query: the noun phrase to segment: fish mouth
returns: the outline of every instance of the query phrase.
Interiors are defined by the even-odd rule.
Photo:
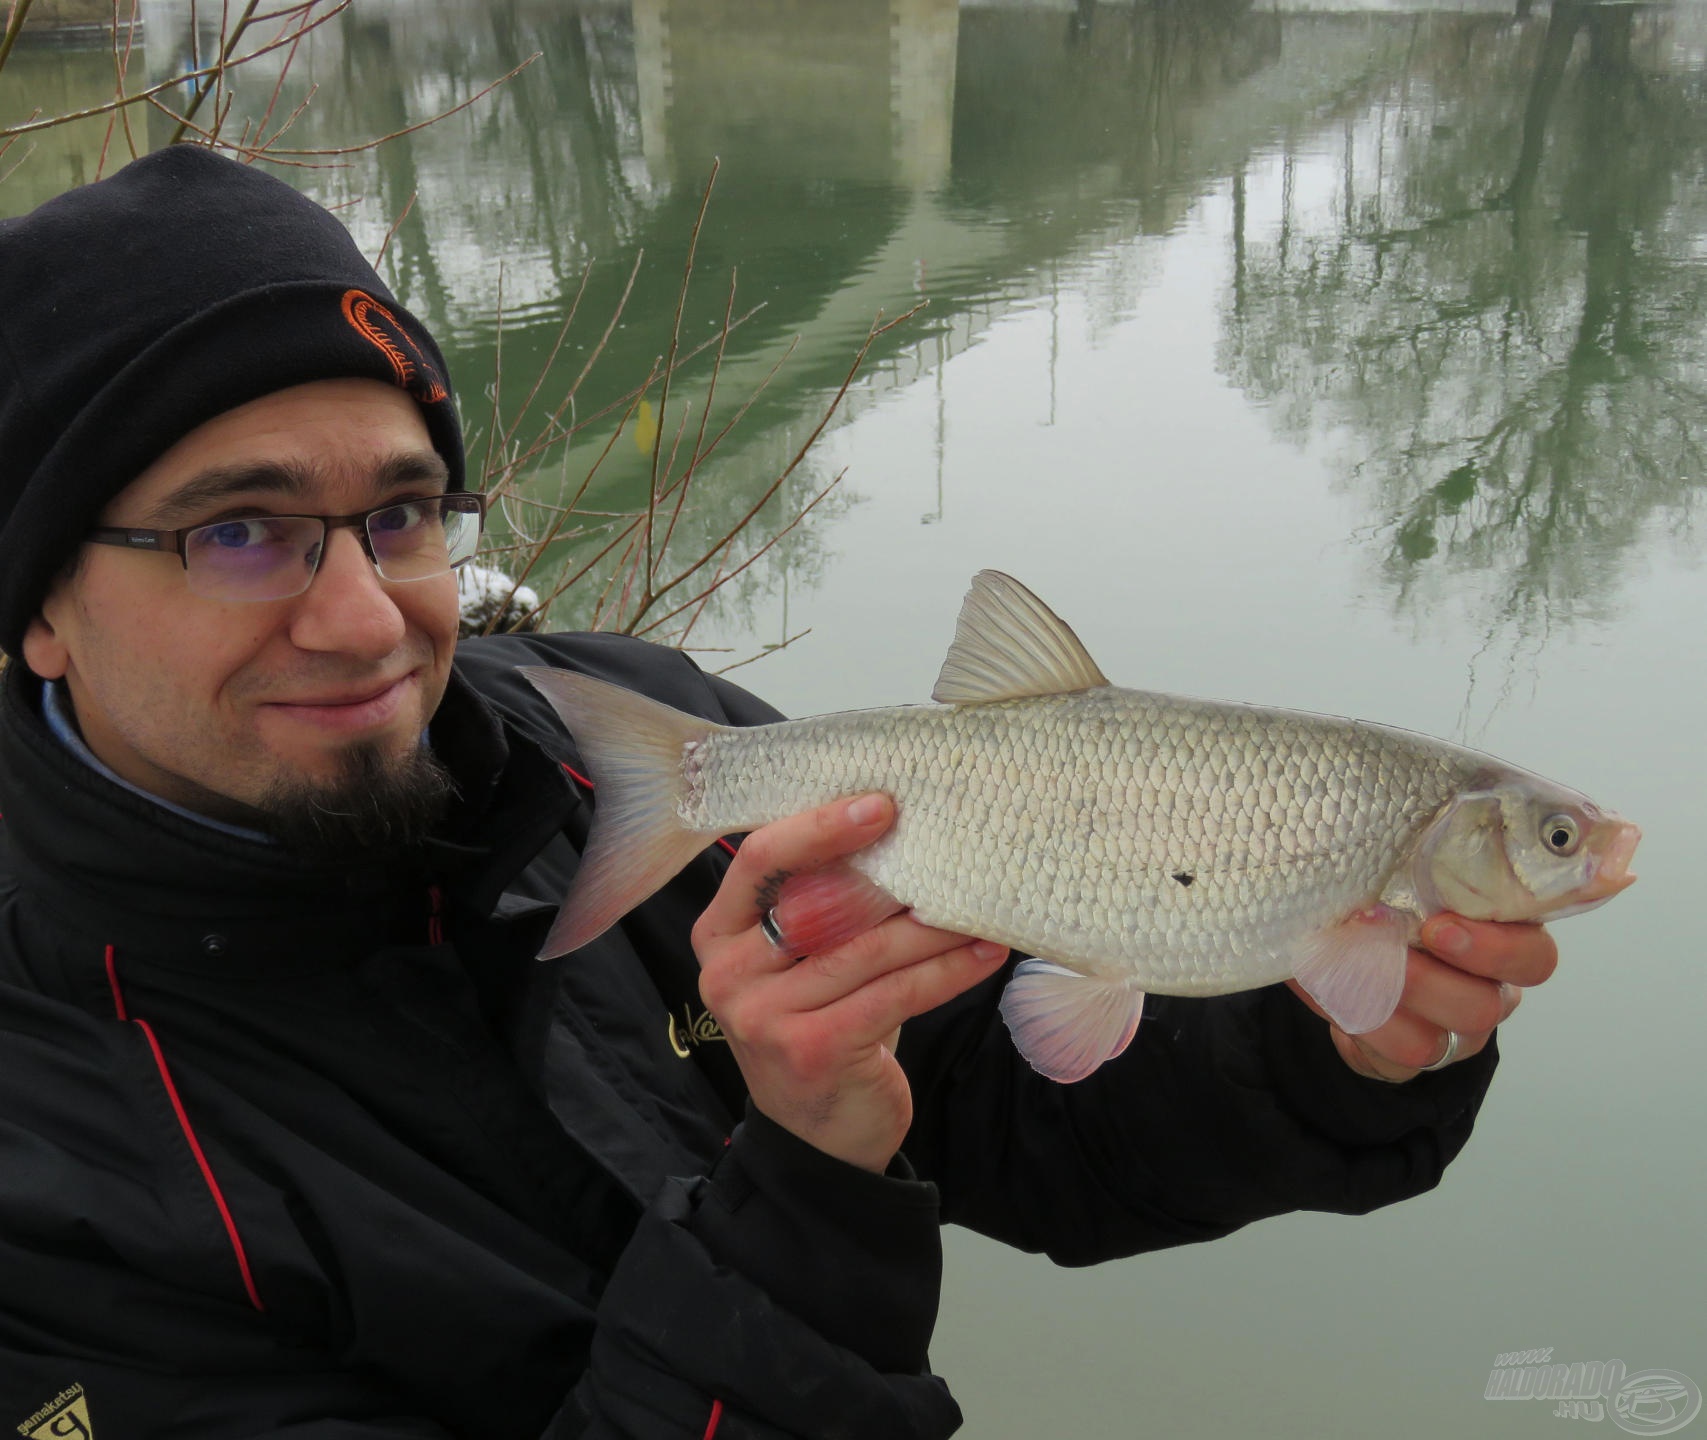
[[[1641,831],[1634,823],[1612,818],[1601,833],[1591,837],[1588,846],[1593,863],[1593,872],[1588,880],[1573,893],[1573,903],[1550,911],[1545,917],[1549,922],[1584,913],[1600,906],[1636,882],[1637,876],[1627,869],[1641,837]]]
[[[1604,885],[1608,896],[1618,893],[1636,881],[1637,876],[1629,871],[1628,867],[1642,836],[1640,828],[1631,822],[1619,820],[1614,822],[1611,834],[1595,849],[1598,859],[1594,884],[1598,888]]]

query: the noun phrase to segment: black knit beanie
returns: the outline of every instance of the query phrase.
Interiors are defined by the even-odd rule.
[[[19,219],[0,220],[0,647],[14,655],[51,582],[107,502],[185,434],[224,411],[283,388],[323,379],[369,377],[400,386],[415,398],[457,490],[465,484],[462,441],[443,357],[426,329],[394,301],[339,220],[283,182],[197,145],[175,145],[135,161],[108,179],[67,192]]]

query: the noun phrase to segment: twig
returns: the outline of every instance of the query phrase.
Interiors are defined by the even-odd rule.
[[[293,15],[306,15],[320,0],[299,0],[299,3],[287,5],[277,10],[256,13],[251,18],[251,23],[258,25],[271,20]]]
[[[719,331],[717,348],[702,410],[700,424],[690,460],[681,477],[679,497],[661,548],[667,554],[675,529],[675,525],[685,505],[687,493],[701,460],[710,453],[705,446],[705,434],[726,350],[737,285],[737,271],[732,267],[723,325]]]
[[[516,422],[503,438],[506,448],[513,442],[515,433],[536,398],[565,343],[590,279],[592,266],[590,264],[583,269],[579,286],[556,336],[537,372],[534,383],[517,413]],[[547,420],[547,426],[554,424],[564,408],[573,401],[578,382],[566,394],[565,401]]]
[[[4,69],[23,27],[24,22],[34,0],[15,0],[14,8],[9,18],[4,34],[0,36],[0,69]]]
[[[35,147],[32,143],[7,170],[0,174],[0,185],[4,183],[34,152]],[[17,136],[0,136],[0,158],[3,158],[17,140]]]
[[[846,471],[837,473],[825,487],[797,512],[795,516],[738,566],[726,573],[720,573],[714,584],[642,628],[632,628],[627,633],[644,636],[700,601],[751,566],[804,520],[807,515],[837,486]],[[754,512],[750,512],[729,534],[725,543],[730,544],[750,520]],[[775,494],[775,486],[768,493]]]
[[[263,149],[257,149],[248,143],[253,127],[246,121],[235,142],[221,135],[223,115],[207,127],[191,124],[188,131],[209,147],[224,150],[248,164],[259,157],[280,168],[314,169],[318,170],[343,168],[329,160],[300,160],[277,158]],[[181,119],[181,115],[156,97],[147,98],[148,104],[173,121]],[[345,200],[325,202],[324,208],[333,213],[361,204],[359,196]],[[222,103],[222,112],[228,111],[233,97],[228,93]]]
[[[630,299],[645,253],[643,248],[638,250],[627,281],[604,331],[569,388],[569,395],[573,396],[579,389],[604,351]],[[551,418],[556,419],[564,407],[560,406]],[[591,423],[596,417],[590,417],[587,423]]]
[[[216,88],[223,83],[223,77],[241,38],[250,23],[260,0],[248,0],[244,10],[221,49],[219,62],[215,67]],[[210,87],[201,87],[194,93],[181,121],[169,139],[169,143],[176,143],[182,139],[189,122],[193,121]]]
[[[264,133],[280,98],[285,80],[294,62],[302,40],[308,32],[300,22],[294,41],[281,66],[271,95],[255,125],[255,133],[259,135]],[[307,96],[273,135],[275,140],[289,129],[307,102]],[[275,12],[281,14],[297,13],[302,21],[306,20],[312,5],[312,0],[309,9]],[[271,14],[264,17],[256,17],[257,23],[264,19],[276,18]],[[309,92],[310,97],[318,87],[312,85]]]
[[[721,676],[754,662],[789,646],[812,632],[812,627],[808,627],[772,645],[766,645],[759,651],[743,659],[717,669],[711,673]]]
[[[271,145],[291,129],[307,110],[312,100],[319,90],[318,83],[310,86],[304,96],[273,132],[272,137],[263,144]],[[271,101],[262,122],[256,123],[255,132],[258,136],[264,129],[265,119],[270,117],[273,106]],[[281,78],[284,73],[281,69]]]
[[[600,630],[606,603],[619,578],[627,576],[631,583],[637,543],[639,538],[631,527],[627,547],[607,578],[603,589],[594,605],[590,620],[590,629]],[[625,583],[622,597],[616,608],[619,617],[626,607],[629,584]]]
[[[389,228],[373,261],[373,268],[377,271],[385,256],[393,239],[410,213],[418,197],[419,191],[411,192],[410,197]]]
[[[138,20],[138,0],[132,0],[130,18],[125,24],[126,38],[122,53],[119,46],[120,14],[121,0],[112,0],[111,46],[115,73],[115,96],[123,97]],[[138,153],[134,136],[131,131],[128,110],[120,109],[113,117],[123,124],[126,142],[131,158],[135,159]],[[104,171],[108,147],[113,133],[113,121],[109,120],[108,129],[96,167],[97,177]]]
[[[535,52],[507,73],[483,87],[465,100],[428,118],[365,142],[337,147],[277,149],[270,147],[254,152],[258,157],[272,160],[278,157],[339,157],[361,153],[439,122],[473,105],[539,59],[542,52]],[[343,0],[342,9],[350,0]]]
[[[711,555],[715,555],[718,549],[730,543],[748,521],[753,519],[753,514],[749,514],[744,520],[730,531],[725,531],[723,536],[714,545],[707,554],[688,567],[667,583],[656,589],[649,589],[641,604],[629,614],[623,626],[623,630],[632,631],[635,623],[660,599],[669,593],[687,577],[694,575],[704,567]],[[789,340],[789,345],[780,358],[770,368],[770,372],[763,377],[736,412],[736,413],[712,439],[710,443],[698,451],[690,462],[690,470],[702,463],[722,442],[741,419],[770,384],[784,364],[799,344],[799,336],[795,336],[794,340]],[[683,474],[683,478],[667,486],[660,496],[655,490],[649,491],[647,498],[647,509],[642,517],[637,517],[636,524],[642,519],[650,519],[655,513],[655,509],[661,500],[672,493],[676,496],[676,509],[671,520],[671,531],[674,531],[674,520],[678,519],[685,497],[686,485],[688,485],[688,474]],[[727,333],[756,313],[761,308],[754,305],[753,311],[748,311],[745,316],[731,324],[723,331],[719,331],[719,336],[715,336],[714,340],[704,341],[688,352],[686,357],[677,358],[676,369],[693,358],[708,346],[716,344],[722,349],[722,344],[727,338]],[[586,476],[570,505],[574,507],[579,507],[582,496],[586,495],[587,488],[592,482],[592,477],[604,460],[603,454],[601,454]],[[616,541],[596,556],[573,577],[578,578],[582,575],[586,575],[587,571],[609,554],[609,549],[615,548]],[[644,385],[637,391],[630,391],[626,397],[630,403],[630,414],[634,405],[646,390]],[[760,506],[777,491],[778,486],[782,485],[782,479],[788,478],[786,472],[772,487],[771,491],[766,491],[765,500],[761,500]],[[566,584],[559,587],[553,593],[553,599],[564,590],[569,588]],[[609,445],[606,445],[606,454],[609,454]],[[590,419],[583,423],[592,423]],[[624,531],[620,534],[628,534],[628,531]],[[651,384],[649,379],[646,384]],[[629,529],[634,529],[632,524]],[[621,536],[617,536],[620,542]]]
[[[544,611],[553,601],[601,560],[639,523],[637,519],[626,531],[619,532],[609,545],[572,575],[560,582],[524,620]],[[612,449],[656,373],[655,367],[646,383],[635,392],[628,408],[603,449],[590,468],[578,494],[584,493],[590,481]],[[528,576],[549,545],[554,542],[573,511],[572,507],[565,507],[553,526],[534,548],[532,557],[522,572],[522,578]]]
[[[522,464],[562,440],[595,423],[636,398],[640,391],[631,390],[620,395],[602,407],[579,420],[561,434],[540,438],[518,455],[516,464]],[[713,336],[695,346],[679,357],[675,368],[679,370],[717,343],[717,337]],[[765,307],[761,304],[755,306],[737,319],[732,328],[738,328]],[[573,397],[572,391],[563,406],[548,419],[548,424],[555,423],[562,410]],[[586,368],[590,368],[591,358]]]
[[[681,288],[678,293],[664,375],[660,393],[658,430],[654,438],[651,472],[650,499],[647,510],[645,557],[645,595],[642,606],[642,614],[651,600],[656,561],[654,552],[653,523],[658,490],[659,466],[670,383],[679,343],[681,321],[690,285],[698,239],[719,168],[719,161],[714,158],[699,209],[690,232]]]
[[[296,37],[290,36],[269,42],[224,65],[216,63],[179,73],[129,95],[86,108],[0,128],[0,138],[19,136],[110,113],[117,109],[140,103],[157,103],[156,97],[187,83],[210,77],[223,68],[235,69],[277,49],[296,43]],[[350,4],[352,0],[341,0],[336,7],[312,23],[317,26],[334,17]],[[169,114],[176,114],[163,105]]]
[[[489,429],[486,455],[482,465],[481,474],[486,475],[493,472],[492,459],[501,428],[500,402],[502,378],[502,350],[504,317],[503,306],[503,265],[500,259],[497,280],[497,298],[494,341],[494,366],[491,386],[492,416]]]

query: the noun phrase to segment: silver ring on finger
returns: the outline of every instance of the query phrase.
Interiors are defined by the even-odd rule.
[[[759,928],[772,947],[780,954],[792,957],[786,938],[777,920],[775,908],[771,907],[761,914],[759,921]]]
[[[1431,1063],[1419,1067],[1420,1072],[1434,1072],[1443,1069],[1456,1059],[1461,1043],[1461,1037],[1457,1031],[1448,1029],[1446,1033],[1446,1043],[1442,1054]]]

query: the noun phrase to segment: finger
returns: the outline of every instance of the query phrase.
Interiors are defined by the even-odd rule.
[[[792,877],[784,884],[779,899],[768,914],[781,939],[775,942],[782,952],[793,956],[821,954],[842,945],[905,908],[894,896],[845,864],[836,863],[816,871]]]
[[[940,1006],[986,979],[1008,958],[1007,947],[980,940],[964,943],[890,970],[812,1012],[812,1019],[856,1047],[893,1041],[894,1032],[906,1021]]]
[[[1557,965],[1557,948],[1551,936],[1543,926],[1526,923],[1478,922],[1450,914],[1442,914],[1431,917],[1422,929],[1418,945],[1458,969],[1493,980],[1524,986],[1540,984],[1550,977]]]
[[[1367,1077],[1390,1083],[1403,1083],[1412,1079],[1420,1072],[1421,1065],[1412,1065],[1393,1060],[1382,1051],[1367,1044],[1368,1036],[1352,1036],[1334,1027],[1330,1031],[1331,1038],[1345,1063],[1354,1071]],[[1431,1061],[1444,1051],[1444,1038],[1436,1042],[1434,1052],[1428,1057]],[[1444,1032],[1434,1032],[1442,1037]]]
[[[803,957],[778,984],[779,998],[787,1008],[798,1010],[821,1009],[894,972],[978,943],[975,938],[925,925],[907,914],[895,915],[837,947]],[[1006,948],[995,944],[985,954],[992,963],[1006,957]]]
[[[702,999],[729,1035],[751,1035],[794,1016],[815,1011],[836,1002],[887,973],[972,943],[970,937],[925,926],[905,914],[894,916],[834,949],[795,960],[779,953],[757,925],[737,939],[720,942],[703,960],[699,986]],[[993,968],[1007,953],[1000,945],[979,953]]]
[[[1408,1014],[1441,1031],[1452,1030],[1463,1036],[1486,1036],[1507,1017],[1513,1007],[1507,997],[1518,993],[1515,987],[1466,972],[1423,951],[1412,948],[1407,958],[1406,982],[1397,1014]]]
[[[991,974],[1007,957],[1006,947],[923,926],[906,916],[897,916],[832,952],[807,957],[778,974],[755,975],[759,962],[709,964],[700,974],[701,997],[739,1053],[741,1046],[792,1051],[823,1065],[887,1039],[904,1020],[942,1002]],[[765,944],[754,931],[754,946]]]
[[[1443,1027],[1406,1012],[1397,1012],[1394,1017],[1376,1031],[1346,1038],[1379,1078],[1400,1081],[1410,1079],[1425,1068],[1440,1061],[1450,1048],[1449,1027]],[[1460,1031],[1453,1064],[1468,1059],[1486,1046],[1492,1032],[1469,1034]]]
[[[694,928],[695,947],[751,929],[756,917],[775,906],[789,877],[816,869],[868,845],[886,830],[894,817],[894,802],[882,794],[870,794],[837,801],[769,824],[751,833],[744,841],[711,902]]]

